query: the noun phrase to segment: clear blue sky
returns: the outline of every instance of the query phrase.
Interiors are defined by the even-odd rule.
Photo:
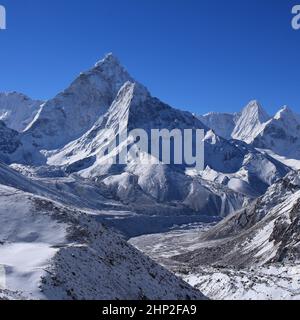
[[[0,32],[0,91],[21,91],[35,98],[50,98],[63,89],[83,70],[87,69],[108,52],[113,52],[122,62],[133,76],[148,87],[152,94],[175,107],[199,113],[205,113],[209,111],[237,111],[253,98],[258,99],[270,113],[275,112],[281,105],[286,104],[299,111],[300,103],[300,31],[294,31],[291,27],[291,7],[299,1],[278,0],[98,0],[0,0],[0,4],[6,6],[8,29]]]

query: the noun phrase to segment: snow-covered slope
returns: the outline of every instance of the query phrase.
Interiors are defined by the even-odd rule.
[[[146,299],[199,299],[203,298],[200,292],[193,289],[126,243],[121,237],[97,222],[95,218],[73,207],[65,206],[60,203],[6,185],[2,178],[0,185],[0,248],[1,284],[0,297],[12,299]],[[1,172],[7,170],[7,179],[13,174],[11,170],[2,165]],[[14,173],[14,182],[18,182],[18,174]]]
[[[9,93],[0,93],[0,120],[2,121],[10,128],[20,132],[26,129],[30,122],[31,123],[35,116],[38,112],[43,102],[38,100],[33,100],[23,94],[15,92]]]
[[[299,228],[300,214],[300,172],[292,172],[283,179],[269,188],[266,194],[244,209],[228,217],[215,227],[205,234],[201,236],[200,243],[202,243],[201,248],[193,252],[178,257],[178,261],[188,261],[193,265],[211,264],[229,266],[244,266],[263,265],[269,263],[299,263],[300,259],[300,232]]]
[[[278,299],[282,300],[299,299],[300,286],[299,282],[300,258],[300,171],[289,174],[283,179],[269,188],[266,194],[242,210],[226,218],[218,224],[208,230],[183,229],[162,235],[152,235],[139,237],[131,240],[134,245],[160,263],[180,276],[186,281],[203,292],[210,298],[214,299],[271,300]],[[154,247],[149,243],[156,243]]]
[[[261,106],[258,101],[254,100],[256,101],[252,101],[244,108],[239,116],[234,129],[231,136],[235,139],[243,141],[247,143],[251,143],[256,136],[261,130],[264,123],[270,119],[270,117],[264,110]]]
[[[239,114],[220,113],[212,112],[202,116],[198,116],[198,117],[207,127],[212,129],[218,135],[226,139],[231,139],[231,136],[236,124],[236,122],[239,116]]]
[[[204,233],[212,226],[207,224],[193,224],[172,230],[166,233],[146,235],[131,239],[130,242],[140,250],[148,255],[156,261],[174,272],[200,291],[213,300],[300,300],[300,265],[294,262],[276,263],[267,264],[262,266],[256,265],[244,266],[240,268],[227,266],[223,264],[211,266],[190,264],[186,261],[180,262],[176,260],[176,256],[197,250],[197,248],[201,248],[202,244],[199,240],[199,235]]]
[[[271,150],[277,154],[277,155],[285,157],[289,159],[293,159],[300,160],[300,116],[292,111],[291,109],[285,106],[269,121],[264,124],[262,129],[256,136],[253,141],[253,145],[258,148],[263,149],[267,149]]]

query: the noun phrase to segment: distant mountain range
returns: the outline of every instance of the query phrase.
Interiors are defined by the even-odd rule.
[[[203,298],[202,294],[187,286],[178,279],[137,252],[111,230],[103,229],[100,222],[104,222],[122,231],[125,236],[161,231],[180,223],[199,221],[213,217],[222,218],[243,210],[266,194],[271,198],[268,209],[277,215],[277,197],[272,188],[282,185],[285,176],[292,177],[300,159],[300,117],[285,106],[272,119],[255,100],[251,102],[239,113],[233,114],[213,113],[201,116],[175,109],[152,96],[146,88],[132,78],[115,56],[109,54],[89,70],[80,74],[67,89],[48,101],[35,101],[19,93],[0,94],[0,220],[9,221],[10,229],[0,230],[0,263],[10,270],[9,287],[10,291],[2,294],[8,296],[18,296],[18,291],[26,297],[67,298],[172,298]],[[132,156],[126,164],[113,164],[107,161],[124,150],[131,143],[130,139],[106,153],[107,148],[117,136],[126,131],[140,128],[148,132],[152,129],[204,129],[205,169],[199,173],[187,165],[167,165],[162,162],[152,165],[143,165]],[[38,254],[44,247],[45,260],[27,265],[27,258],[22,262],[26,268],[21,270],[13,269],[11,255],[20,250],[31,248]],[[32,287],[20,288],[24,285],[17,281],[24,273],[40,280]],[[48,257],[52,262],[45,267],[53,277],[30,272],[37,267],[44,264]],[[103,280],[95,270],[97,266],[112,275]],[[92,288],[87,283],[105,286],[108,290],[91,292]],[[56,228],[60,233],[60,241],[56,241],[53,237]],[[80,262],[84,265],[83,274],[77,277]],[[103,136],[103,129],[111,129],[111,136]],[[135,268],[142,270],[141,277],[136,276],[139,272]],[[73,270],[73,279],[67,269]],[[122,255],[121,248],[125,248],[126,254]],[[126,280],[132,283],[127,289]],[[89,268],[94,268],[92,278]],[[262,211],[256,208],[255,215]],[[25,232],[19,231],[22,224]],[[1,261],[2,252],[6,258]],[[77,260],[72,262],[73,254]],[[227,227],[231,226],[230,217]]]
[[[169,211],[184,212],[192,211],[208,215],[226,215],[242,206],[245,199],[255,197],[263,193],[271,184],[288,173],[290,169],[279,161],[245,143],[226,139],[221,136],[214,128],[213,121],[203,121],[211,116],[200,117],[200,121],[191,113],[174,109],[152,96],[144,86],[135,81],[113,55],[109,54],[88,71],[84,72],[64,91],[43,104],[25,130],[18,134],[14,133],[15,139],[14,148],[0,141],[2,158],[7,164],[16,163],[24,165],[49,166],[58,168],[67,174],[75,173],[85,178],[96,179],[110,189],[111,193],[116,199],[126,203],[130,203],[135,207],[136,199],[143,197],[149,213],[158,211],[156,206],[167,205]],[[205,129],[205,171],[200,175],[195,175],[186,167],[167,166],[162,163],[157,165],[142,167],[133,160],[125,166],[103,164],[103,152],[112,137],[108,139],[101,136],[102,129],[113,129],[116,135],[126,129],[136,128],[149,129]],[[259,128],[268,117],[262,110],[257,103],[253,102],[239,115],[232,115],[232,121],[236,123],[234,131],[236,139],[241,132],[247,135],[247,142],[252,129],[259,133]],[[15,99],[14,95],[6,95],[6,106],[15,104],[9,101]],[[252,126],[246,130],[241,128],[247,123],[247,117]],[[7,128],[5,135],[12,135],[11,128]],[[20,127],[16,119],[11,119],[15,124],[15,128]],[[218,116],[214,114],[215,119],[222,119],[222,115]],[[230,115],[226,115],[226,124],[230,119]],[[124,188],[131,191],[124,192]],[[115,149],[113,153],[120,151]]]
[[[257,101],[252,101],[239,113],[234,114],[214,113],[210,113],[203,116],[199,116],[200,120],[217,134],[227,139],[235,139],[243,141],[257,148],[273,151],[276,155],[280,157],[283,162],[290,163],[288,159],[300,160],[300,115],[292,111],[289,107],[285,106],[278,111],[274,117],[269,116]],[[283,160],[287,157],[286,162]],[[294,164],[298,165],[295,160]]]

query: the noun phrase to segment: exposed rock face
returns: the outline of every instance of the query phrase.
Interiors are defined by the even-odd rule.
[[[18,132],[12,129],[7,128],[7,127],[4,122],[0,121],[0,137],[1,135],[0,144],[0,152],[3,156],[8,155],[16,151],[21,144],[19,139],[20,137]]]

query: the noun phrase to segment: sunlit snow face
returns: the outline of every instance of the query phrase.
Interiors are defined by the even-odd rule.
[[[0,289],[5,289],[6,287],[6,280],[5,269],[3,265],[0,265]]]

